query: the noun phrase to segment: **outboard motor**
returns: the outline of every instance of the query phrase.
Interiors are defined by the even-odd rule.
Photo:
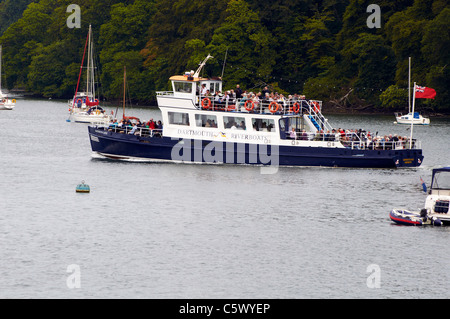
[[[422,217],[424,224],[428,219],[428,213],[427,209],[423,208],[425,209],[421,209],[420,214],[421,219]]]

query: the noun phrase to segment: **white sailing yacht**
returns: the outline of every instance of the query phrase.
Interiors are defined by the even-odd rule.
[[[68,121],[80,123],[109,123],[111,118],[100,105],[98,98],[96,96],[96,85],[95,76],[94,53],[92,32],[92,28],[90,24],[83,56],[76,92],[73,99],[69,101],[69,108],[70,116]],[[86,54],[87,49],[86,86],[86,90],[83,92],[79,92],[80,83]]]
[[[408,114],[404,115],[401,113],[395,113],[396,121],[397,124],[405,124],[412,125],[410,124],[419,125],[429,125],[430,123],[430,119],[422,116],[419,112],[412,112],[411,109],[411,56],[409,59],[409,72],[408,89],[409,109]]]
[[[16,104],[16,100],[14,99],[9,99],[7,95],[3,93],[1,89],[2,79],[2,46],[0,46],[0,110],[13,110]]]

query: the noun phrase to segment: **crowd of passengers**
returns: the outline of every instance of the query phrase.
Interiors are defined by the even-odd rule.
[[[277,92],[271,92],[267,86],[262,90],[258,92],[249,92],[241,89],[238,84],[235,89],[229,90],[222,93],[221,91],[211,92],[207,89],[205,84],[203,84],[200,93],[202,99],[207,98],[215,105],[235,105],[238,101],[240,107],[245,106],[245,103],[250,100],[254,102],[255,106],[258,106],[263,104],[267,106],[272,102],[276,102],[280,107],[279,112],[288,111],[292,111],[291,107],[297,102],[303,106],[307,107],[306,98],[304,95],[296,94],[286,96]]]
[[[403,136],[403,137],[396,134],[392,135],[392,134],[381,136],[374,135],[370,132],[367,132],[361,129],[349,130],[345,130],[340,128],[326,131],[322,130],[316,133],[308,133],[304,130],[297,132],[293,127],[289,134],[289,138],[299,140],[311,140],[318,141],[341,142],[346,146],[352,146],[352,144],[359,145],[369,149],[400,149],[409,147],[410,138]]]
[[[137,122],[133,122],[128,118],[124,118],[119,121],[116,119],[112,119],[108,127],[108,131],[112,131],[117,132],[124,134],[139,135],[145,135],[162,136],[163,126],[162,122],[160,120],[156,121],[151,119],[147,122],[143,121],[142,123],[139,119],[135,121]]]

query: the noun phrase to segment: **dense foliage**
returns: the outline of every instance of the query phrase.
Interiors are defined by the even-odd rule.
[[[168,77],[194,69],[209,53],[215,57],[204,70],[204,75],[223,76],[226,89],[234,88],[238,83],[246,89],[257,90],[266,85],[283,92],[306,94],[308,98],[323,99],[331,109],[392,110],[407,110],[408,90],[408,58],[412,57],[412,81],[437,90],[437,98],[433,100],[418,100],[418,108],[436,112],[450,112],[449,91],[450,85],[450,7],[447,0],[383,0],[379,1],[349,0],[282,0],[268,1],[248,0],[198,1],[182,0],[77,0],[82,10],[82,29],[69,29],[65,22],[70,15],[66,10],[73,0],[0,0],[0,39],[4,52],[4,71],[8,88],[19,88],[44,97],[68,98],[74,94],[89,23],[93,26],[102,94],[106,99],[118,98],[121,94],[123,67],[127,67],[130,94],[135,101],[150,103],[155,100],[155,91],[168,89]],[[372,2],[381,6],[381,28],[369,28],[366,21],[372,13],[366,11]]]

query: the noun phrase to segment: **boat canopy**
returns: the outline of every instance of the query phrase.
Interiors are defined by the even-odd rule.
[[[434,189],[442,189],[446,190],[450,189],[450,167],[442,167],[444,168],[433,169],[432,178],[432,183],[431,188]]]

